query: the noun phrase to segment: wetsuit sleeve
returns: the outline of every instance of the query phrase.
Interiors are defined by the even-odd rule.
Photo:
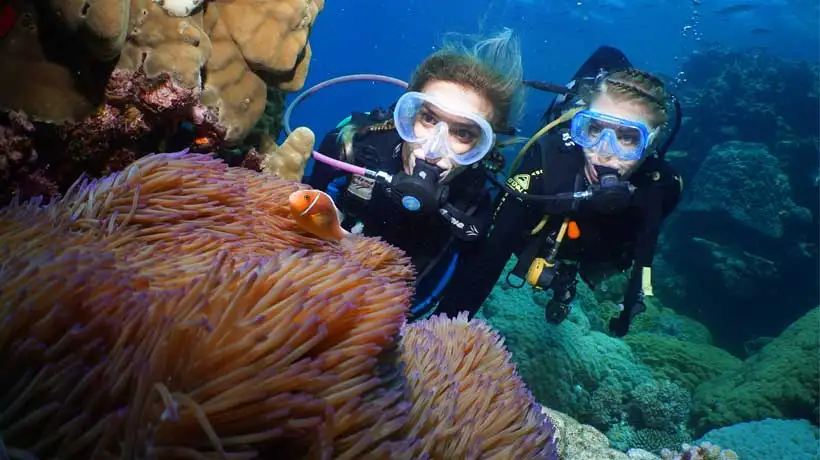
[[[316,189],[326,191],[330,182],[335,179],[346,174],[345,172],[324,163],[318,161],[314,161],[313,168],[309,177],[305,178],[305,183]],[[321,153],[334,159],[339,159],[341,156],[341,149],[336,140],[339,130],[333,130],[326,135],[323,139],[318,150]]]
[[[488,193],[484,193],[475,210],[470,214],[457,208],[449,203],[440,209],[439,213],[444,220],[450,225],[452,233],[458,240],[466,242],[474,242],[486,236],[489,229],[492,217],[492,203]]]
[[[674,210],[680,197],[680,177],[673,171],[669,170],[663,172],[665,179],[663,183],[651,186],[647,193],[642,194],[640,205],[643,210],[644,219],[636,235],[635,244],[634,264],[623,302],[624,309],[619,317],[612,320],[609,327],[615,335],[622,336],[626,334],[633,318],[646,309],[643,300],[644,296],[650,296],[654,295],[651,282],[651,268],[655,253],[661,225],[666,216]]]
[[[533,228],[540,216],[539,210],[503,192],[499,196],[494,207],[493,226],[489,237],[465,249],[451,281],[446,289],[438,306],[437,312],[453,316],[466,310],[472,318],[493,289],[511,255],[523,241],[528,233]],[[523,162],[510,181],[518,174],[529,174],[541,168],[539,147],[536,143],[526,155]],[[532,193],[540,193],[540,186],[521,191]],[[530,185],[537,185],[539,182],[530,181]]]
[[[662,181],[652,185],[643,195],[639,204],[643,210],[644,219],[635,238],[635,245],[634,266],[642,270],[647,267],[651,268],[655,253],[660,230],[663,221],[676,207],[681,195],[681,178],[670,166],[665,166],[660,172]],[[648,295],[653,295],[651,291],[651,285],[643,286],[639,283],[635,283],[638,289],[648,290]]]

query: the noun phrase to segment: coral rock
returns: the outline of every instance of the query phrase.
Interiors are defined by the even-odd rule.
[[[0,88],[0,111],[21,111],[47,128],[36,130],[40,168],[48,179],[64,190],[82,170],[94,175],[114,169],[106,161],[110,154],[113,163],[120,164],[123,157],[137,158],[164,148],[164,141],[209,152],[237,145],[248,135],[264,113],[268,85],[292,92],[303,86],[312,53],[307,41],[311,25],[324,5],[324,0],[244,0],[203,3],[199,0],[55,0],[37,9],[32,2],[13,2],[19,17],[8,36],[0,42]]]
[[[51,0],[51,5],[55,12],[60,16],[67,27],[72,33],[83,37],[82,41],[86,49],[94,55],[98,60],[107,60],[116,57],[123,48],[128,30],[130,0]]]
[[[581,424],[565,414],[543,406],[542,410],[556,427],[560,456],[561,460],[627,460],[631,457],[620,451],[610,448],[609,441],[605,435],[591,426]]]
[[[756,354],[745,360],[740,367],[725,373],[700,385],[695,393],[694,418],[697,422],[698,434],[711,429],[744,422],[773,418],[807,419],[816,424],[820,421],[820,369],[817,364],[817,357],[820,352],[820,307],[816,307],[797,320],[778,337]]]

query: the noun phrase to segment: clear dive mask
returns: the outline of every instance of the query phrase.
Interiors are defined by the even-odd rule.
[[[655,134],[642,123],[587,109],[579,112],[573,116],[571,124],[571,135],[573,142],[585,149],[597,149],[598,155],[614,155],[623,160],[638,160],[642,158]]]
[[[404,141],[421,145],[428,160],[447,158],[459,165],[466,166],[480,161],[495,145],[495,135],[489,122],[480,115],[466,111],[433,94],[414,92],[406,92],[397,102],[394,109],[394,123],[399,134]]]

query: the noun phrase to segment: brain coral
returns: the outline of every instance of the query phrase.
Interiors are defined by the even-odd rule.
[[[403,253],[373,238],[353,238],[330,244],[300,232],[287,216],[286,197],[302,185],[226,165],[208,156],[183,153],[147,156],[118,173],[96,180],[80,180],[63,199],[44,206],[37,202],[15,203],[0,212],[0,427],[5,451],[13,458],[42,457],[81,458],[291,458],[386,459],[447,458],[445,453],[466,452],[476,458],[503,458],[504,452],[519,452],[525,458],[551,458],[552,428],[533,406],[495,337],[480,325],[439,321],[406,328],[407,341],[419,330],[428,341],[450,344],[449,353],[416,355],[415,348],[402,347],[399,340],[409,300],[412,271]],[[450,358],[452,369],[476,367],[470,375],[430,373],[430,358]],[[479,402],[486,418],[477,424],[469,411],[454,409]],[[461,394],[428,396],[431,384],[442,390],[457,385]],[[400,370],[401,355],[417,373],[408,381]],[[485,371],[505,376],[493,389]],[[439,420],[438,404],[455,408]]]

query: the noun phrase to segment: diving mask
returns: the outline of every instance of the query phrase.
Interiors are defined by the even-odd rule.
[[[598,155],[613,154],[622,160],[628,161],[641,159],[656,133],[651,131],[642,123],[587,109],[579,112],[572,118],[571,127],[571,135],[573,142],[582,147],[588,149],[599,148]]]
[[[433,94],[414,92],[406,92],[397,102],[394,109],[394,123],[399,134],[404,141],[421,145],[428,161],[443,158],[448,158],[458,165],[467,166],[480,161],[495,145],[495,135],[489,122],[478,114],[463,110],[457,107],[453,103]]]

